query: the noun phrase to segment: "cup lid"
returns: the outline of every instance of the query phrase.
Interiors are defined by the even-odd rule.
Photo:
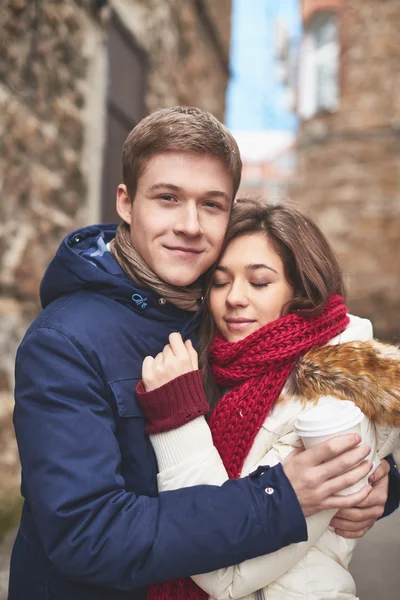
[[[302,437],[311,437],[322,436],[339,433],[357,425],[363,420],[364,415],[360,409],[351,401],[347,401],[336,399],[334,401],[316,406],[299,414],[295,423],[295,432]]]

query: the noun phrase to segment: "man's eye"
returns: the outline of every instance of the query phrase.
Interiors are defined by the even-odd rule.
[[[215,209],[221,208],[221,205],[215,202],[211,201],[208,201],[204,203],[204,207],[205,206],[208,208],[217,208]]]
[[[167,202],[172,202],[176,199],[171,195],[167,194],[164,194],[159,197]]]

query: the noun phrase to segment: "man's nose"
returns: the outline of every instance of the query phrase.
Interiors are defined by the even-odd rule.
[[[174,227],[175,233],[183,234],[189,237],[195,237],[200,235],[203,231],[200,222],[198,210],[197,206],[193,205],[185,206],[180,214]]]

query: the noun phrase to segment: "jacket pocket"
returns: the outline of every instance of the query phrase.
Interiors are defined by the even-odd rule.
[[[136,399],[135,388],[139,380],[140,379],[125,379],[109,383],[114,397],[119,417],[135,417],[144,419],[143,413]]]
[[[121,455],[121,472],[125,482],[126,489],[138,495],[157,496],[157,464],[154,452],[145,428],[145,421],[143,413],[136,399],[135,388],[139,379],[133,378],[116,381],[109,384],[114,399],[117,412],[116,433]]]

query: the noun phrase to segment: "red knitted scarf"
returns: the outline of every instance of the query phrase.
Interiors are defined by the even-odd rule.
[[[229,343],[219,334],[215,339],[210,350],[210,357],[214,378],[218,385],[231,388],[220,400],[211,417],[210,424],[214,444],[220,455],[230,478],[238,478],[255,438],[283,387],[297,360],[310,349],[322,346],[345,329],[348,323],[347,308],[341,296],[335,295],[329,299],[320,315],[308,318],[291,313],[259,329],[241,341]],[[148,600],[206,600],[209,596],[190,579],[181,579],[149,587]]]

